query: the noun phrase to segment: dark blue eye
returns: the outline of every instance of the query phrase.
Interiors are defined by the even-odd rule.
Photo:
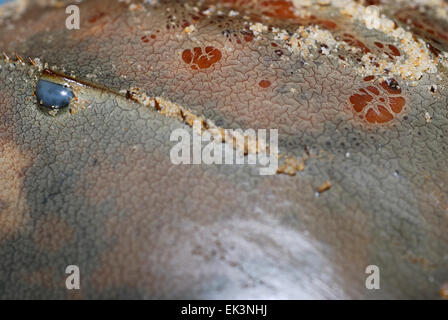
[[[38,102],[42,105],[48,108],[53,109],[60,109],[68,106],[71,100],[74,96],[73,92],[68,88],[62,85],[48,81],[44,80],[38,80],[36,87],[36,94]]]

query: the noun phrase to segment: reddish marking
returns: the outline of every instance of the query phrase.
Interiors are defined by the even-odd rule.
[[[369,102],[373,99],[371,95],[367,93],[363,94],[355,94],[350,97],[350,101],[353,105],[353,109],[354,108],[356,112],[361,112],[368,103]]]
[[[190,64],[191,68],[195,70],[202,69],[208,69],[214,64],[221,60],[222,56],[221,51],[211,46],[207,46],[204,50],[202,48],[198,47],[193,48],[193,52],[189,49],[184,50],[182,54],[182,59],[186,64]]]
[[[404,98],[402,97],[390,97],[389,99],[389,103],[392,110],[393,111],[396,113],[400,113],[402,110],[406,102]]]
[[[362,80],[366,81],[370,81],[374,79],[374,76],[372,75],[368,76],[367,76]]]
[[[93,16],[89,19],[88,20],[89,23],[94,23],[98,20],[102,18],[104,15],[105,17],[105,13],[103,12],[99,12],[99,13]]]
[[[150,36],[152,39],[156,39],[156,35],[152,35]]]
[[[384,45],[383,44],[379,42],[375,42],[374,44],[378,47],[380,48],[384,48]]]
[[[381,0],[366,0],[366,4],[367,6],[372,5],[379,5],[381,4]]]
[[[400,56],[400,51],[393,45],[389,44],[388,46],[394,56]]]
[[[436,48],[432,45],[429,43],[426,44],[426,45],[429,50],[436,56],[438,57],[441,52],[440,50]]]
[[[370,86],[366,88],[368,91],[376,95],[379,95],[380,93],[380,91],[374,86]]]
[[[394,60],[396,56],[400,56],[401,55],[399,49],[395,46],[391,44],[388,44],[386,49],[384,44],[380,42],[377,41],[373,43],[376,47],[380,49],[379,51],[384,53],[385,54],[392,60]],[[344,36],[343,41],[344,41],[350,45],[359,48],[365,54],[371,52],[371,50],[364,43],[353,36],[353,35],[346,33],[342,35]]]
[[[311,22],[307,24],[309,25],[313,25],[311,24],[319,25],[327,29],[331,30],[336,29],[338,25],[334,22],[330,20],[321,19],[317,19],[317,17],[313,15],[312,15],[308,18]],[[349,37],[352,37],[350,34]]]
[[[365,117],[368,122],[373,123],[384,123],[392,120],[393,119],[393,115],[382,105],[378,105],[376,110],[372,108],[370,108],[367,112]]]
[[[333,30],[337,28],[337,24],[335,22],[328,20],[318,20],[314,22],[316,23],[315,24],[319,25],[329,30]]]
[[[246,42],[251,42],[253,40],[254,36],[252,32],[246,31],[242,31],[243,37]]]
[[[262,80],[259,82],[259,86],[263,88],[267,88],[271,86],[271,82],[268,80]]]
[[[391,94],[399,94],[401,93],[401,89],[395,79],[389,79],[391,80],[384,81],[380,83],[381,87]]]
[[[396,80],[391,79],[387,81],[383,81],[378,84],[368,86],[364,88],[360,88],[356,93],[350,96],[349,100],[355,112],[358,113],[360,118],[365,118],[368,123],[385,123],[393,120],[395,114],[401,113],[407,101],[401,96],[401,89]],[[369,76],[363,79],[365,80],[369,77],[369,81],[373,80],[373,76]]]
[[[415,27],[422,29],[424,29],[424,26],[421,24],[417,22],[415,22],[413,23]],[[429,30],[432,31],[434,30]]]
[[[182,58],[185,63],[190,64],[192,61],[193,56],[190,50],[188,49],[186,50],[184,50],[182,54]]]
[[[294,13],[294,8],[293,4],[289,1],[281,0],[270,0],[268,1],[264,1],[260,4],[263,6],[268,7],[268,10],[264,11],[263,13],[268,16],[281,19],[292,19],[297,17]]]
[[[364,43],[357,39],[353,36],[349,34],[344,34],[345,38],[343,38],[343,42],[344,41],[350,45],[359,48],[365,54],[366,54],[372,51],[364,44]]]

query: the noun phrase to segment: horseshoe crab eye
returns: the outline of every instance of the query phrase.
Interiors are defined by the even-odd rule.
[[[43,106],[52,109],[60,109],[68,106],[71,100],[74,96],[73,92],[68,88],[62,85],[45,80],[38,80],[36,87],[36,94],[38,102]]]

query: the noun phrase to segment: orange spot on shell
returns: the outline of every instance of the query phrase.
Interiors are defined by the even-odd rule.
[[[185,63],[190,64],[192,61],[193,56],[190,50],[188,49],[186,50],[184,50],[182,54],[182,58]]]
[[[366,93],[367,94],[355,94],[351,96],[349,100],[353,104],[353,108],[354,108],[356,112],[361,112],[368,103],[369,102],[373,99],[370,95]]]
[[[193,48],[193,52],[189,49],[184,50],[182,54],[182,59],[186,64],[190,64],[191,68],[195,70],[200,69],[208,69],[214,64],[221,60],[222,56],[221,51],[212,46],[208,46],[203,49],[201,47],[197,47]]]
[[[366,88],[367,90],[376,95],[379,95],[380,93],[378,89],[379,88],[377,88],[374,86],[370,86]]]
[[[271,82],[268,80],[262,80],[259,82],[259,86],[263,88],[267,88],[271,86]]]
[[[402,110],[406,102],[404,98],[402,97],[390,97],[389,100],[390,106],[392,110],[396,113],[400,113]]]
[[[371,123],[384,123],[392,120],[393,119],[393,115],[383,106],[381,105],[377,105],[378,111],[377,111],[372,108],[369,109],[366,114],[366,120]]]
[[[360,118],[365,118],[367,122],[374,124],[381,124],[393,120],[395,114],[399,114],[403,109],[407,101],[401,96],[401,89],[398,84],[393,78],[387,81],[382,81],[374,85],[370,85],[364,88],[360,88],[356,93],[350,96],[349,100],[353,107],[354,111],[358,113]],[[373,76],[369,76],[369,81],[373,80]],[[366,80],[367,77],[363,79]]]

